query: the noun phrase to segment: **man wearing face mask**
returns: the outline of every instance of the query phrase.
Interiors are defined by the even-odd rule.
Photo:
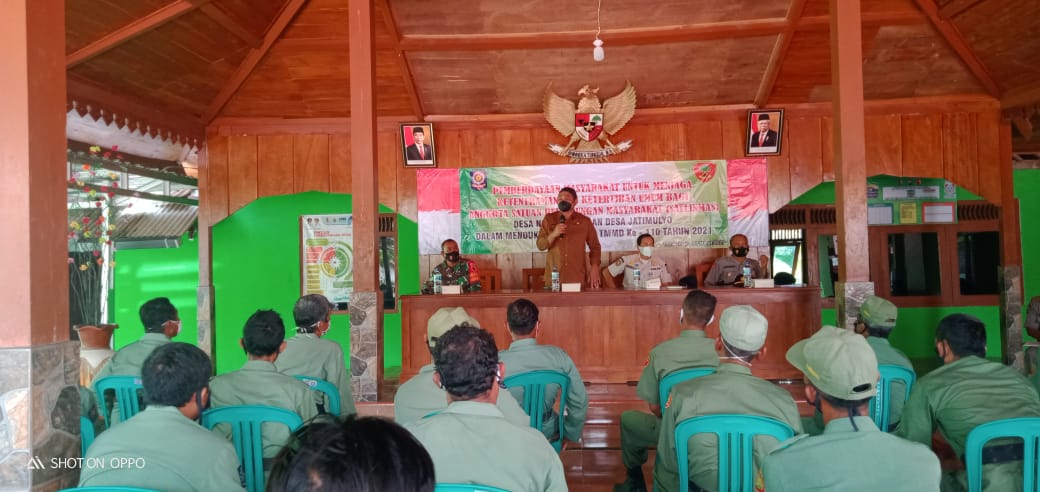
[[[665,262],[657,258],[652,257],[655,244],[654,238],[649,234],[643,233],[637,239],[638,253],[621,257],[609,265],[603,268],[603,277],[606,287],[615,287],[613,277],[624,272],[623,283],[623,289],[640,289],[643,285],[636,285],[635,272],[640,271],[640,283],[645,285],[646,282],[655,279],[660,279],[662,286],[670,284],[672,279]]]
[[[334,306],[323,294],[308,294],[299,298],[293,309],[293,315],[296,326],[296,335],[285,341],[286,347],[276,360],[275,365],[279,372],[292,376],[307,376],[325,380],[335,385],[339,391],[341,403],[341,415],[345,416],[356,412],[350,377],[346,370],[344,353],[339,343],[322,337],[330,330],[331,316]],[[314,391],[320,414],[324,413],[328,406],[322,392]]]
[[[480,275],[477,266],[473,261],[461,258],[458,243],[451,239],[446,239],[442,244],[441,250],[444,261],[436,266],[431,272],[431,278],[426,283],[423,289],[423,293],[430,294],[434,293],[432,277],[440,272],[442,285],[460,285],[463,292],[477,292],[481,291]]]
[[[600,288],[600,274],[601,248],[597,232],[590,218],[574,210],[578,202],[576,191],[570,187],[563,187],[558,194],[558,212],[551,212],[543,218],[536,242],[539,251],[548,251],[545,263],[544,281],[546,289],[551,286],[551,273],[554,267],[558,269],[561,283],[581,283],[588,288]],[[586,245],[589,250],[586,257]]]
[[[761,262],[747,257],[749,250],[749,243],[747,237],[742,234],[735,234],[730,241],[730,249],[734,256],[725,256],[717,259],[705,278],[705,286],[722,286],[733,285],[743,280],[742,270],[744,266],[750,267],[753,278],[768,278],[768,274],[761,264],[768,262],[768,258],[764,255],[760,257]]]

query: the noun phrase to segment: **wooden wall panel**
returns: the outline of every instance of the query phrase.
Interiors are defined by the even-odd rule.
[[[723,154],[716,158],[727,159],[734,159],[743,157],[746,149],[748,134],[745,120],[741,119],[724,119],[722,122],[722,146]]]
[[[768,179],[769,209],[770,213],[777,211],[791,201],[790,168],[790,161],[788,155],[768,156]]]
[[[257,136],[233,136],[228,138],[228,163],[229,175],[235,178],[229,180],[228,189],[229,213],[232,214],[258,197]]]
[[[229,188],[228,184],[229,148],[227,137],[212,137],[208,144],[208,162],[207,181],[208,189],[205,194],[209,196],[209,200],[203,202],[208,209],[209,222],[211,226],[228,216],[228,196]]]
[[[298,135],[294,137],[293,150],[294,192],[315,191],[329,191],[329,135]]]
[[[974,115],[969,113],[959,112],[944,114],[941,133],[943,150],[943,174],[949,180],[974,192],[978,193],[978,171],[977,138]]]
[[[976,124],[978,140],[978,157],[977,162],[978,166],[979,194],[993,204],[1000,204],[1002,199],[1001,168],[1008,164],[1002,161],[999,148],[1000,134],[1000,115],[995,112],[990,113],[976,113]]]
[[[398,197],[397,178],[399,170],[404,172],[402,151],[396,134],[384,132],[377,134],[378,184],[378,202],[393,209],[398,209]],[[416,191],[414,184],[410,191],[412,201],[415,200]],[[416,170],[410,170],[413,174]]]
[[[718,159],[723,158],[722,122],[718,121],[693,121],[685,123],[685,159]]]
[[[465,131],[460,133],[459,144],[459,161],[452,167],[459,168],[486,167],[490,164],[485,156],[483,148],[488,145],[488,141],[484,138],[484,131]]]
[[[834,131],[832,118],[826,117],[822,117],[820,120],[821,164],[821,175],[822,181],[835,181],[834,162],[834,158],[833,133]]]
[[[294,189],[293,156],[293,145],[294,137],[290,135],[258,136],[258,195],[262,197],[293,193]]]
[[[499,129],[494,131],[494,149],[495,155],[494,162],[499,166],[507,166],[530,165],[534,162],[532,154],[534,150],[532,145],[530,129],[522,128],[518,129]]]
[[[790,158],[791,178],[791,197],[796,198],[814,187],[822,181],[822,160],[821,121],[820,117],[789,117],[786,125],[788,129],[788,141],[785,145]]]
[[[933,114],[907,115],[902,117],[901,125],[902,147],[902,176],[919,177],[942,177],[942,151],[940,134],[941,126],[941,114]]]
[[[615,160],[630,162],[642,162],[654,160],[651,156],[651,152],[654,148],[653,140],[657,139],[652,127],[648,125],[630,125],[625,127],[622,133],[616,141],[633,140],[632,148],[631,148]]]
[[[867,164],[867,175],[887,174],[896,176],[900,175],[901,151],[901,120],[899,115],[873,115],[865,117],[865,137]]]
[[[667,123],[648,128],[648,134],[643,143],[647,150],[646,161],[669,161],[685,159],[686,155],[685,129],[682,123]],[[612,137],[611,141],[616,144],[625,139]]]
[[[435,137],[436,144],[435,151],[437,158],[437,166],[441,168],[459,168],[461,132],[457,130],[435,130]]]
[[[330,157],[330,173],[329,188],[331,192],[338,193],[351,193],[352,177],[351,169],[350,140],[348,135],[340,134],[330,135],[329,147]]]

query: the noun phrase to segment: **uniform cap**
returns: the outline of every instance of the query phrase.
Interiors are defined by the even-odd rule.
[[[435,312],[428,321],[427,334],[428,342],[431,349],[435,347],[437,339],[452,328],[463,323],[467,323],[472,326],[479,328],[480,326],[479,322],[473,318],[461,307],[444,307]]]
[[[880,327],[893,328],[896,324],[898,310],[892,302],[877,296],[868,296],[864,301],[860,308],[859,314],[860,318],[870,326],[875,327]]]
[[[878,364],[873,350],[867,342],[865,338],[849,330],[840,329],[832,326],[825,326],[810,338],[797,342],[787,351],[786,360],[799,369],[818,390],[832,397],[854,401],[874,396],[879,377]]]
[[[737,305],[726,308],[723,312],[720,321],[720,331],[725,342],[734,348],[751,352],[758,352],[765,343],[768,327],[768,321],[763,315],[752,307],[747,305]]]

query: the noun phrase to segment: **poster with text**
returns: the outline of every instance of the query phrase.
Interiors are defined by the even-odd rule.
[[[333,303],[348,303],[353,287],[353,234],[352,215],[345,214],[335,215],[304,215],[300,217],[301,233],[301,277],[303,294],[323,294]]]

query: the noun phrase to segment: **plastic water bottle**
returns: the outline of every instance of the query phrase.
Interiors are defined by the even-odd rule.
[[[434,294],[442,294],[442,274],[439,272],[435,272],[433,275],[433,288]]]
[[[633,283],[635,289],[642,289],[643,287],[641,279],[641,269],[635,269],[633,273]]]
[[[743,280],[743,286],[747,288],[753,287],[753,279],[751,275],[752,270],[749,263],[745,262],[742,268]]]
[[[551,273],[551,292],[560,292],[561,288],[560,275],[557,267],[554,266]]]

